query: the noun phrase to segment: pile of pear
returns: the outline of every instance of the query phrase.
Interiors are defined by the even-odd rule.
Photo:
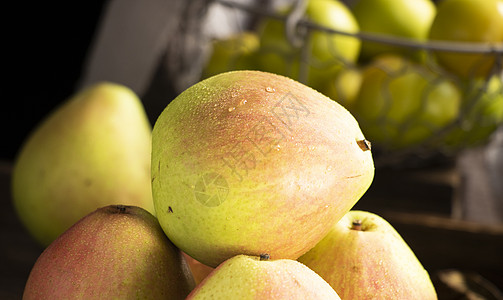
[[[369,212],[351,210],[371,185],[375,173],[370,142],[366,140],[355,118],[341,105],[311,88],[287,77],[259,71],[234,71],[216,75],[194,84],[169,103],[151,129],[139,98],[126,87],[111,83],[100,83],[77,93],[46,118],[27,139],[15,162],[12,179],[13,199],[17,214],[31,235],[46,247],[35,263],[25,286],[23,299],[372,299],[436,299],[436,293],[428,274],[412,251],[392,226],[380,217]]]

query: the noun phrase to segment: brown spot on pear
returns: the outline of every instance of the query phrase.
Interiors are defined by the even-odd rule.
[[[166,165],[166,168],[152,167],[152,176],[156,178],[152,185],[154,201],[159,221],[169,238],[182,250],[199,261],[212,267],[237,254],[259,255],[265,252],[275,259],[284,258],[296,259],[315,245],[328,231],[361,197],[373,180],[374,168],[371,151],[363,151],[357,141],[366,140],[356,120],[344,107],[309,87],[286,77],[260,71],[235,71],[216,75],[191,86],[170,103],[161,114],[154,125],[152,140],[152,166]],[[177,214],[167,214],[168,206],[177,207]],[[242,99],[246,99],[246,105],[239,105]],[[204,174],[219,174],[210,178]],[[228,107],[236,107],[230,114]]]

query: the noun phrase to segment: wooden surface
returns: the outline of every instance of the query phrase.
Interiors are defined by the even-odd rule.
[[[450,218],[450,199],[453,179],[449,172],[440,170],[434,174],[423,175],[399,176],[394,172],[383,172],[376,176],[375,181],[367,193],[356,205],[355,209],[367,210],[379,214],[391,223],[409,245],[431,275],[441,299],[469,299],[465,292],[455,292],[451,287],[446,287],[441,275],[450,270],[456,270],[466,276],[466,280],[490,287],[503,287],[503,227],[478,224]],[[0,166],[0,199],[1,203],[0,234],[1,241],[0,266],[0,299],[21,299],[25,282],[34,263],[43,250],[28,234],[19,221],[13,209],[10,194],[10,180],[11,164],[3,162]],[[485,299],[499,299],[489,296]]]

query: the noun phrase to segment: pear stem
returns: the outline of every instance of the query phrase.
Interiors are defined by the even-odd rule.
[[[365,139],[361,140],[358,140],[357,143],[361,150],[363,151],[367,151],[371,150],[371,145],[370,141],[369,141]]]
[[[362,229],[362,221],[358,219],[352,222],[352,226],[351,229],[354,230],[361,231]]]
[[[126,210],[126,206],[120,205],[117,206],[117,207],[120,212],[120,213],[124,213]]]
[[[262,253],[264,254],[260,254],[260,260],[262,261],[266,261],[270,259],[270,255],[267,253]]]

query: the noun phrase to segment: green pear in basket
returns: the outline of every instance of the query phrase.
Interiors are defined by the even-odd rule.
[[[301,47],[294,47],[285,35],[285,22],[273,19],[266,19],[259,27],[261,46],[260,52],[257,60],[258,66],[261,70],[287,76],[300,81],[306,79],[307,85],[319,90],[327,78],[337,73],[344,64],[353,63],[357,61],[360,51],[361,42],[358,38],[337,34],[333,34],[319,30],[312,30],[303,41],[306,53],[302,53]],[[350,10],[342,2],[330,0],[308,0],[304,18],[320,26],[350,33],[356,33],[359,29],[357,22]],[[302,78],[305,74],[308,78]],[[302,68],[307,65],[306,69]],[[290,11],[286,9],[282,11]]]
[[[503,46],[503,0],[445,0],[439,2],[437,13],[430,29],[429,36],[429,40],[436,40],[454,42],[461,42],[478,43],[481,47],[490,45],[501,50]],[[486,78],[493,70],[496,65],[496,52],[484,54],[478,53],[461,53],[452,51],[439,51],[435,53],[436,58],[441,65],[454,74],[466,79],[472,79],[478,77]]]
[[[352,8],[352,11],[359,25],[362,32],[385,36],[412,40],[418,42],[423,42],[427,40],[430,27],[436,14],[436,7],[432,0],[358,0]],[[401,47],[390,44],[367,41],[363,41],[362,46],[360,60],[367,61],[380,54],[388,53],[392,53],[404,56],[413,59],[423,58],[424,52],[408,47]]]
[[[256,33],[247,31],[238,33],[227,38],[213,41],[212,44],[211,54],[203,69],[202,77],[207,78],[227,71],[238,70],[247,70],[255,68],[254,57],[255,59],[255,53],[259,47],[259,39]]]
[[[464,94],[462,113],[459,124],[453,131],[446,136],[446,144],[450,147],[457,149],[464,147],[470,147],[478,145],[487,141],[489,137],[503,122],[503,83],[501,78],[496,75],[487,81],[480,79],[476,80],[468,87],[468,91]]]
[[[360,68],[354,67],[343,67],[335,76],[327,78],[325,85],[322,87],[321,92],[333,100],[338,102],[349,110],[351,110],[351,108],[354,104],[359,92],[363,78],[363,74]]]
[[[459,111],[461,99],[461,93],[459,88],[456,84],[440,74],[435,73],[423,66],[394,55],[385,55],[375,58],[363,71],[363,78],[358,97],[352,107],[352,111],[358,120],[363,131],[373,144],[385,150],[394,150],[417,146],[424,143],[457,118]]]

